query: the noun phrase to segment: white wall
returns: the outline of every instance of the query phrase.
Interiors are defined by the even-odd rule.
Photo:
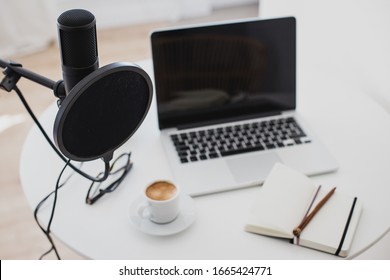
[[[169,0],[109,0],[56,0],[58,4],[58,8],[59,12],[74,8],[83,8],[92,12],[96,18],[100,28],[157,21],[174,21],[208,15],[215,9],[255,3],[259,0]]]
[[[49,44],[56,34],[56,19],[54,15],[55,11],[55,4],[50,0],[32,0],[28,1],[22,0],[14,0],[10,1],[6,0],[0,0],[0,58],[7,59],[16,54],[21,54],[30,53],[45,48]]]
[[[90,11],[95,15],[99,28],[109,27],[123,25],[138,23],[142,23],[154,21],[165,21],[163,20],[173,21],[179,19],[180,17],[182,6],[187,1],[169,0],[162,1],[158,0],[87,0],[56,0],[58,3],[58,12],[60,13],[66,10],[77,8],[82,8]],[[200,0],[194,12],[201,12],[205,10],[205,4],[208,0]]]
[[[259,2],[259,0],[210,0],[212,4],[212,7],[218,9],[218,8],[222,8],[236,6],[250,4],[254,4]]]
[[[322,1],[300,0],[291,1],[287,0],[260,0],[260,17],[268,17],[289,16],[293,15],[297,17],[298,51],[304,52],[305,61],[300,61],[300,65],[305,65],[314,69],[325,69],[335,77],[341,77],[344,82],[352,84],[368,94],[390,113],[390,16],[390,0],[373,0],[369,1],[363,0],[330,0]],[[299,44],[305,46],[304,50],[299,48]]]
[[[56,19],[63,12],[70,9],[81,8],[89,10],[95,15],[99,29],[109,27],[143,23],[157,21],[176,21],[182,19],[194,18],[207,15],[211,13],[213,9],[242,5],[259,2],[256,0],[139,0],[31,0],[27,1],[23,0],[0,0],[0,57],[6,59],[13,56],[27,54],[45,48],[51,41],[55,40],[57,32]]]

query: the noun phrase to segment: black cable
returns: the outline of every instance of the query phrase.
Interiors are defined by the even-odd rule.
[[[51,245],[51,248],[43,254],[41,255],[40,260],[42,259],[51,252],[54,251],[58,260],[60,260],[61,259],[59,255],[58,251],[50,234],[51,225],[53,220],[54,215],[57,202],[58,192],[59,189],[64,186],[71,176],[70,176],[66,179],[64,183],[60,184],[60,182],[64,172],[69,165],[70,167],[70,160],[68,160],[59,175],[56,184],[55,190],[53,191],[49,194],[43,199],[39,202],[34,211],[34,216],[35,220],[49,241]],[[39,210],[45,201],[53,194],[54,194],[54,198],[51,212],[48,224],[46,229],[41,225],[38,219],[37,215]]]
[[[63,186],[69,178],[62,184],[60,186],[60,180],[65,169],[69,166],[75,171],[82,176],[94,182],[103,182],[108,178],[110,170],[110,166],[109,162],[105,161],[105,170],[103,176],[93,177],[85,173],[70,163],[70,159],[66,159],[60,152],[53,143],[40,123],[31,109],[19,88],[15,85],[13,89],[17,94],[25,108],[49,144],[61,159],[66,163],[58,178],[55,190],[50,193],[43,199],[39,203],[36,207],[34,213],[34,217],[38,225],[45,235],[51,244],[51,248],[43,254],[41,255],[40,259],[42,259],[51,252],[54,251],[58,260],[60,258],[59,254],[52,238],[50,234],[50,229],[51,225],[54,215],[57,198],[58,190]],[[52,211],[48,225],[46,229],[39,223],[38,216],[38,212],[40,208],[47,199],[54,194],[54,199]]]
[[[41,255],[39,259],[43,259],[47,255],[53,251],[59,261],[61,259],[50,233],[51,225],[53,220],[57,202],[58,190],[63,187],[73,174],[73,172],[61,185],[60,182],[64,172],[68,166],[85,178],[93,182],[100,183],[106,180],[110,174],[114,174],[122,170],[124,170],[123,174],[106,189],[99,197],[100,197],[105,193],[110,192],[116,189],[130,170],[133,164],[129,161],[130,157],[129,153],[121,154],[114,162],[114,163],[120,158],[126,154],[128,157],[128,162],[126,165],[115,172],[111,172],[114,165],[110,168],[110,163],[104,159],[105,166],[105,170],[96,177],[93,177],[85,173],[78,168],[71,164],[71,160],[64,157],[51,140],[42,126],[31,109],[19,88],[15,85],[13,89],[17,94],[25,108],[49,144],[57,154],[65,163],[65,165],[59,175],[57,180],[55,189],[51,192],[39,202],[34,211],[34,217],[36,222],[51,244],[51,248]],[[39,210],[46,200],[54,194],[54,198],[50,218],[46,229],[41,225],[38,219],[38,214]],[[99,198],[96,198],[91,204]]]
[[[54,144],[51,140],[42,126],[31,109],[24,97],[22,93],[16,85],[14,87],[14,91],[16,92],[24,106],[35,123],[49,144],[61,159],[65,162],[67,162],[67,160],[61,153]],[[110,170],[109,162],[105,162],[105,169],[103,177],[99,178],[93,177],[85,173],[76,167],[74,165],[70,164],[69,165],[72,169],[84,177],[92,181],[97,182],[102,182],[106,180],[109,174],[109,168]]]
[[[115,159],[110,168],[110,176],[119,173],[123,171],[119,178],[103,189],[100,188],[100,182],[99,185],[95,190],[95,194],[91,197],[91,192],[95,183],[93,181],[88,190],[86,198],[86,203],[91,205],[93,204],[104,195],[104,194],[113,192],[115,189],[119,187],[119,186],[133,166],[133,164],[130,160],[131,153],[123,153]],[[120,168],[114,171],[113,172],[114,167],[119,160],[124,157],[127,157],[126,164]],[[96,194],[97,190],[99,192]]]

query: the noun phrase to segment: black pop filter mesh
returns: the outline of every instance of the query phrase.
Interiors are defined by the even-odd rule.
[[[152,85],[149,77],[141,68],[125,63],[114,63],[101,68],[87,76],[76,85],[65,99],[57,115],[54,128],[54,137],[57,144],[63,154],[72,160],[84,161],[112,156],[114,150],[120,146],[130,138],[143,121],[149,109],[152,97]]]

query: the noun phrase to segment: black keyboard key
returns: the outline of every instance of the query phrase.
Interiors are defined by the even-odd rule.
[[[177,146],[185,146],[186,145],[184,141],[180,141],[178,140],[174,142],[174,145]]]
[[[204,154],[200,155],[199,158],[201,160],[205,160],[209,158]]]
[[[294,118],[290,117],[286,119],[286,122],[289,123],[295,123],[295,122]]]
[[[228,156],[233,155],[250,152],[259,151],[264,150],[264,147],[261,145],[257,145],[252,147],[247,147],[239,149],[229,150],[225,151],[221,151],[221,156]]]
[[[186,145],[180,145],[176,146],[176,148],[177,152],[181,153],[179,152],[190,150],[190,147]]]
[[[183,157],[187,157],[188,155],[187,151],[185,150],[186,151],[182,151],[178,153],[179,157],[182,158]]]
[[[272,149],[276,148],[275,144],[271,143],[267,143],[269,144],[266,144],[267,149]]]
[[[214,153],[210,153],[209,156],[211,158],[218,158],[219,157],[217,153],[213,152]]]
[[[290,138],[297,138],[304,137],[306,136],[303,132],[297,131],[295,131],[290,134]]]
[[[191,156],[190,159],[192,162],[197,161],[198,161],[198,158],[195,156]]]
[[[275,144],[279,147],[284,147],[285,146],[283,142],[278,142]]]

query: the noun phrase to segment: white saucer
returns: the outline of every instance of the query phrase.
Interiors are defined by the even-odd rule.
[[[132,225],[143,232],[151,235],[162,236],[175,234],[180,232],[188,228],[194,221],[196,217],[195,212],[195,205],[193,200],[190,196],[182,194],[180,200],[180,213],[177,218],[173,221],[169,223],[165,224],[158,224],[151,221],[148,218],[142,217],[138,214],[138,210],[140,205],[145,203],[144,197],[140,196],[131,204],[130,209],[130,221]]]

